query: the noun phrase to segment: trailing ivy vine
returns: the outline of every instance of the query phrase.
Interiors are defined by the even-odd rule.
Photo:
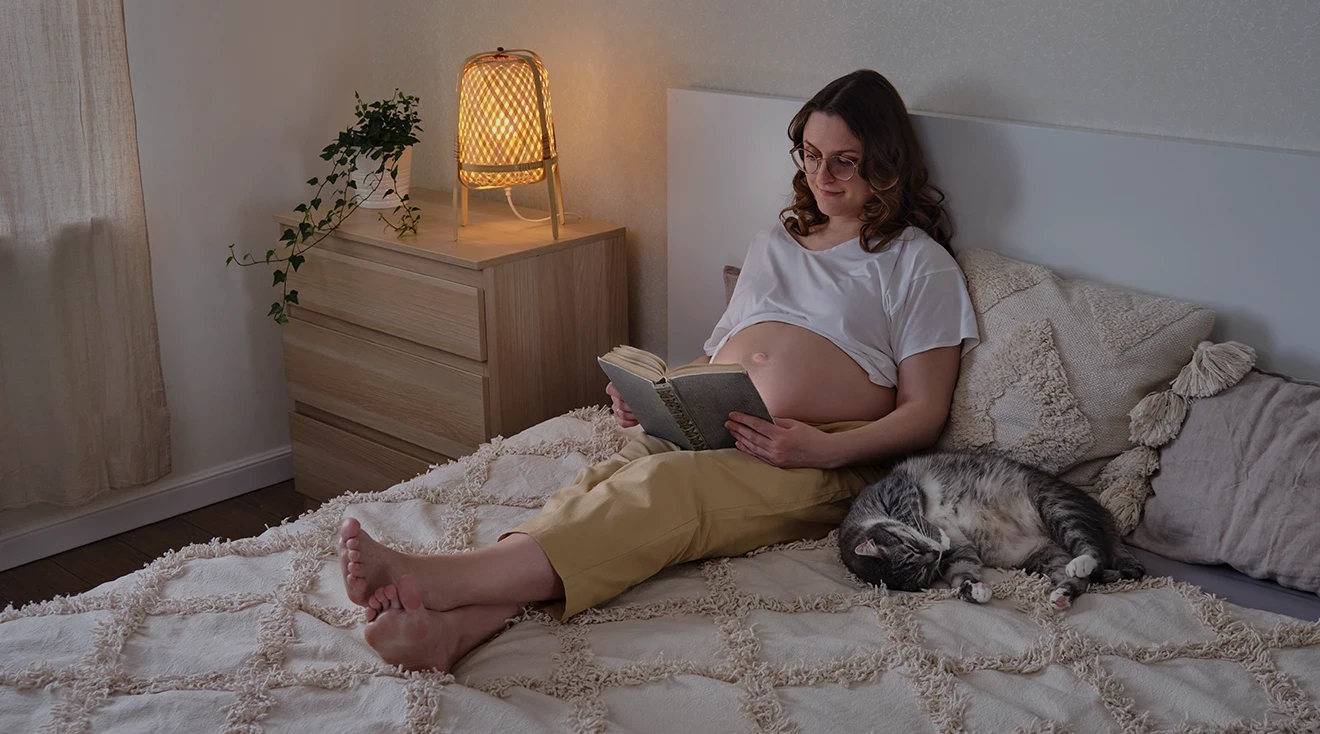
[[[306,260],[306,253],[330,235],[387,181],[391,182],[383,196],[388,196],[396,192],[399,158],[407,147],[417,143],[416,133],[422,131],[417,111],[418,97],[406,95],[396,89],[392,98],[367,103],[355,92],[355,123],[338,134],[337,139],[322,150],[320,157],[332,163],[331,171],[323,177],[313,177],[306,182],[316,190],[310,200],[294,208],[303,218],[296,226],[284,228],[276,247],[268,250],[263,258],[254,257],[250,251],[238,257],[231,243],[225,265],[234,264],[244,267],[265,264],[275,264],[272,286],[281,287],[281,300],[273,302],[267,315],[280,324],[288,323],[288,304],[298,304],[298,290],[289,288],[289,276]],[[402,194],[393,214],[399,215],[396,223],[380,211],[378,218],[397,235],[416,234],[420,218],[419,209],[409,203],[409,194]],[[356,178],[360,159],[373,162],[367,180],[374,182],[369,190],[359,192]]]

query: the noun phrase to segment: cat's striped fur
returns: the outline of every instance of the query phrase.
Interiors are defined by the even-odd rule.
[[[942,576],[966,600],[982,603],[991,599],[990,589],[980,582],[982,565],[1020,569],[1048,576],[1056,586],[1049,599],[1063,610],[1094,581],[1142,578],[1145,569],[1120,541],[1112,516],[1097,500],[1058,478],[1003,457],[974,453],[934,452],[911,457],[899,463],[887,477],[862,490],[840,527],[839,541],[843,563],[861,579],[893,589],[913,591],[930,587]]]

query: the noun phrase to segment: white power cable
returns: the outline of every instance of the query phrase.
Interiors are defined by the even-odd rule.
[[[523,216],[517,209],[512,200],[511,193],[511,187],[505,187],[504,190],[509,205],[515,216],[524,221],[531,222],[544,222],[549,221],[551,217],[547,216],[539,219],[534,219]],[[580,219],[582,215],[571,212],[564,212],[564,216],[572,216]]]

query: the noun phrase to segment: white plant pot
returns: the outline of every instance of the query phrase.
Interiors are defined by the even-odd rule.
[[[402,204],[400,196],[408,194],[410,185],[412,146],[407,146],[398,158],[396,180],[392,182],[389,174],[391,166],[388,160],[382,173],[375,173],[380,165],[380,159],[372,160],[369,156],[363,155],[358,156],[353,178],[357,185],[356,190],[360,207],[370,209],[391,209]],[[384,194],[394,188],[388,196]]]

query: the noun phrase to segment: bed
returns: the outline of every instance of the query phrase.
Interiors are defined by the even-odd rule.
[[[841,566],[834,537],[761,549],[742,557],[684,564],[562,624],[531,608],[447,674],[406,672],[384,665],[362,639],[363,617],[345,598],[334,549],[336,527],[347,514],[392,548],[414,552],[459,552],[493,542],[499,532],[534,514],[549,493],[629,440],[604,410],[587,407],[481,446],[478,452],[377,493],[345,495],[255,538],[214,541],[168,553],[142,570],[82,594],[0,612],[0,731],[275,731],[861,732],[1312,731],[1320,730],[1320,624],[1314,623],[1315,601],[1296,594],[1297,607],[1252,603],[1276,593],[1229,593],[1229,602],[1184,579],[1214,585],[1178,566],[1153,563],[1148,579],[1093,588],[1064,615],[1049,611],[1047,582],[1018,572],[990,571],[995,601],[979,607],[952,598],[948,589],[895,594],[860,583]],[[794,101],[671,89],[670,361],[686,358],[709,313],[687,314],[688,302],[720,299],[719,267],[738,261],[737,245],[725,252],[698,238],[703,193],[690,179],[695,165],[722,165],[718,153],[750,161],[784,153],[779,117]],[[764,201],[729,219],[745,229],[763,220]],[[692,138],[697,131],[725,146],[706,156]],[[1304,367],[1314,352],[1281,350]],[[735,137],[754,148],[730,150]]]
[[[335,529],[346,512],[393,547],[419,552],[454,552],[491,542],[500,530],[535,512],[545,495],[628,438],[604,411],[589,408],[547,422],[381,493],[344,496],[258,537],[190,546],[156,560],[143,570],[84,594],[0,612],[0,731],[164,731],[1013,731],[1140,731],[1173,729],[1314,731],[1320,724],[1320,625],[1227,604],[1191,585],[1160,577],[1094,589],[1065,616],[1048,612],[1048,584],[1019,573],[991,572],[996,601],[976,608],[941,591],[890,594],[858,583],[840,565],[833,537],[677,567],[564,625],[532,610],[462,661],[450,675],[405,672],[383,665],[361,638],[362,615],[344,597],[334,550]]]

